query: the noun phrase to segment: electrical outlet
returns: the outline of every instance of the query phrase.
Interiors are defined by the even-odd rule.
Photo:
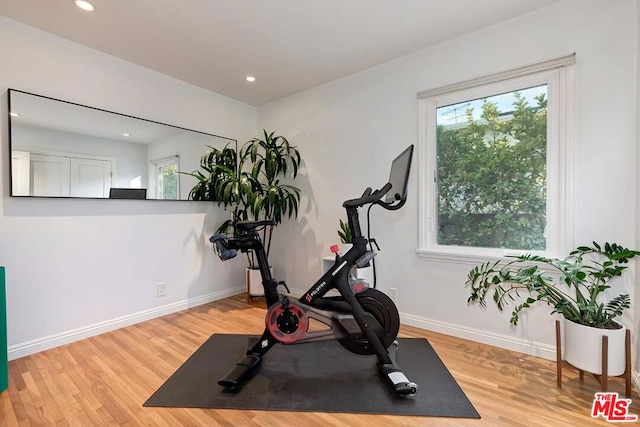
[[[388,295],[391,300],[395,303],[397,303],[397,289],[395,288],[388,288]]]
[[[164,282],[159,282],[157,285],[157,297],[162,297],[166,296],[166,283]]]

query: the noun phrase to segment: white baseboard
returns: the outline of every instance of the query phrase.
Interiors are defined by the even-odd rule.
[[[306,291],[307,290],[294,289],[290,289],[291,292],[287,295],[294,298],[299,299]]]
[[[56,334],[17,344],[8,347],[8,359],[12,360],[69,343],[155,318],[225,298],[245,292],[244,285],[176,302],[136,313]]]
[[[482,330],[434,320],[404,313],[400,313],[400,319],[402,324],[413,326],[423,329],[477,342],[526,354],[551,360],[556,360],[556,352],[555,345],[550,345],[512,337],[500,334],[492,333]]]

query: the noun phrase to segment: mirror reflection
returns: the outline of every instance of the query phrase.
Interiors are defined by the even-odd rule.
[[[12,89],[8,93],[10,121],[11,196],[100,198],[155,199],[186,200],[195,182],[193,178],[177,172],[191,172],[199,167],[200,158],[209,146],[221,149],[228,144],[237,149],[237,142],[233,139],[173,126]]]

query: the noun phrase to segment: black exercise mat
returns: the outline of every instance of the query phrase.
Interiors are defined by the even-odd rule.
[[[277,344],[267,354],[255,375],[237,392],[231,392],[217,385],[217,381],[241,358],[250,344],[256,340],[257,336],[214,334],[145,402],[143,406],[210,408],[363,413],[450,417],[481,418],[426,339],[399,339],[397,362],[409,379],[419,385],[418,393],[414,397],[397,398],[383,381],[377,367],[375,356],[362,356],[351,353],[334,341],[287,346]]]

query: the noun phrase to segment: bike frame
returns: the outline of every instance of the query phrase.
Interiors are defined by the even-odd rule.
[[[393,386],[398,395],[413,395],[418,387],[409,381],[395,363],[395,347],[392,352],[385,348],[375,330],[380,327],[379,323],[366,313],[350,286],[348,280],[349,270],[367,251],[368,240],[361,235],[357,207],[347,207],[349,225],[353,236],[353,247],[332,266],[297,302],[304,306],[309,306],[309,310],[325,319],[330,318],[331,333],[324,332],[313,334],[307,339],[301,339],[298,343],[349,338],[366,338],[378,361],[379,368]],[[219,384],[231,389],[235,389],[246,380],[261,362],[262,357],[275,345],[281,342],[272,335],[268,328],[266,328],[258,341],[246,351],[245,355],[228,374],[220,380]],[[277,290],[279,284],[271,275],[264,247],[254,229],[251,236],[228,240],[228,248],[242,251],[253,250],[257,258],[268,308],[282,302]],[[339,321],[335,321],[335,313],[352,315],[359,329],[355,331],[346,329]],[[336,289],[343,300],[322,298],[330,289]]]
[[[331,332],[308,333],[309,337],[293,340],[289,343],[276,339],[267,326],[259,340],[247,350],[244,358],[237,362],[234,368],[217,383],[234,390],[248,378],[261,362],[263,356],[276,344],[281,343],[289,345],[320,340],[349,339],[366,339],[370,348],[377,357],[380,370],[399,396],[413,395],[417,389],[417,385],[409,381],[394,361],[396,343],[387,350],[377,333],[381,326],[375,318],[366,312],[349,284],[349,273],[351,268],[367,255],[367,245],[369,241],[361,233],[358,209],[369,204],[377,204],[388,210],[396,210],[403,206],[406,200],[405,195],[396,194],[396,199],[387,203],[380,199],[392,189],[392,183],[387,183],[382,189],[373,191],[369,187],[360,198],[346,201],[342,204],[346,209],[349,227],[353,237],[353,246],[345,255],[336,258],[336,263],[297,300],[300,307],[305,313],[312,313],[309,317],[318,319],[331,327]],[[216,235],[210,239],[218,249],[223,260],[231,258],[236,255],[238,250],[245,252],[251,250],[257,258],[268,309],[279,303],[288,308],[289,302],[288,297],[281,298],[277,290],[279,283],[272,277],[264,247],[257,232],[258,227],[275,225],[273,221],[262,220],[238,224],[237,228],[249,234],[247,236],[229,239],[224,236]],[[398,159],[407,152],[409,160],[405,177],[405,186],[413,148],[411,145]],[[325,298],[326,293],[335,288],[341,296],[338,298]],[[350,316],[344,324],[340,321],[351,315],[357,326],[352,323]]]

